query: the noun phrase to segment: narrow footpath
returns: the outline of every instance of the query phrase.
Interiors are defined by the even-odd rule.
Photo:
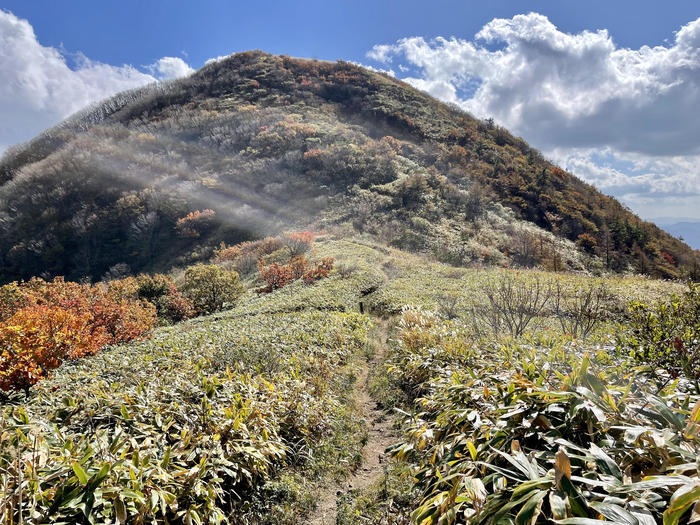
[[[385,452],[386,448],[396,441],[397,437],[392,427],[392,417],[371,398],[368,387],[368,377],[371,369],[380,365],[385,355],[388,332],[388,321],[375,317],[379,330],[379,340],[375,346],[375,353],[370,362],[365,362],[360,372],[355,393],[356,402],[365,416],[368,434],[368,439],[362,451],[363,459],[361,466],[341,484],[333,485],[322,491],[319,495],[317,508],[306,523],[310,525],[335,525],[337,516],[337,501],[344,494],[356,491],[362,491],[381,479],[384,474],[385,464],[389,459]]]

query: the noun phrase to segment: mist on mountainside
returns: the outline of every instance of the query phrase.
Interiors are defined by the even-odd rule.
[[[185,78],[122,93],[85,110],[0,158],[0,523],[136,523],[285,525],[584,524],[606,520],[631,525],[686,525],[697,517],[700,484],[700,253],[557,166],[492,120],[481,120],[390,77],[349,63],[298,59],[252,51],[217,60]]]
[[[0,162],[0,243],[3,281],[39,275],[98,279],[114,266],[127,264],[133,271],[165,269],[208,258],[216,246],[296,228],[341,229],[370,235],[399,248],[425,253],[454,265],[537,266],[554,270],[638,272],[672,279],[697,272],[699,257],[683,243],[630,213],[622,205],[543,159],[539,153],[501,127],[474,118],[388,76],[347,63],[331,63],[270,55],[257,51],[238,54],[206,66],[187,78],[126,92],[82,112],[26,144],[10,149]]]

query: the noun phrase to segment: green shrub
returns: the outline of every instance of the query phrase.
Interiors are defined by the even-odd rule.
[[[28,397],[0,404],[0,523],[223,523],[288,524],[305,522],[300,515],[309,510],[308,482],[285,488],[285,480],[341,472],[359,448],[351,439],[358,431],[355,419],[342,403],[353,371],[349,363],[366,347],[369,319],[361,314],[317,311],[313,309],[285,314],[259,314],[249,309],[155,330],[152,340],[109,348],[90,358],[71,361],[55,370],[54,377],[38,384]],[[270,366],[270,349],[274,349],[278,366]],[[274,294],[261,297],[274,303]],[[288,520],[277,520],[283,513]]]
[[[638,362],[650,365],[654,375],[661,369],[674,378],[682,375],[694,384],[697,393],[700,393],[700,284],[689,283],[687,291],[681,295],[673,294],[669,301],[658,301],[652,305],[641,302],[631,302],[629,311],[630,317],[625,329],[618,335],[618,343],[621,350],[629,352]]]
[[[700,397],[684,393],[673,384],[661,389],[648,387],[646,378],[620,364],[600,362],[578,349],[576,344],[513,343],[506,345],[475,343],[457,324],[441,320],[429,312],[406,309],[398,325],[397,344],[390,357],[387,370],[390,380],[410,395],[413,410],[405,412],[402,442],[392,447],[393,457],[413,464],[414,488],[420,492],[412,517],[415,524],[545,524],[591,524],[603,519],[628,524],[654,523],[675,524],[692,522],[693,507],[700,495],[697,458],[700,451]]]
[[[194,308],[190,300],[182,295],[171,278],[163,274],[141,274],[137,276],[111,280],[107,285],[108,292],[116,298],[133,300],[138,299],[144,300],[154,305],[161,324],[175,323],[189,318],[194,315]]]
[[[223,309],[225,305],[232,305],[243,292],[243,288],[239,281],[239,276],[237,272],[232,270],[227,270],[216,265],[198,264],[187,268],[182,287],[182,291],[192,302],[198,314],[209,314]]]

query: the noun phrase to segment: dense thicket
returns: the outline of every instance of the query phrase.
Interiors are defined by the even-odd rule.
[[[296,226],[328,226],[344,223],[399,247],[428,252],[452,264],[511,264],[559,269],[631,270],[667,278],[698,273],[700,256],[683,243],[640,219],[617,202],[544,160],[540,154],[502,128],[478,120],[392,78],[344,62],[332,63],[246,52],[206,66],[188,78],[121,94],[81,113],[25,145],[10,150],[0,161],[0,278],[4,281],[36,275],[98,278],[114,267],[153,271],[206,258],[221,241],[236,242]]]

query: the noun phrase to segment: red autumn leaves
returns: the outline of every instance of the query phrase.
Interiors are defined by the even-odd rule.
[[[93,354],[106,345],[124,342],[141,337],[156,324],[156,307],[144,301],[121,299],[112,295],[104,287],[67,282],[60,278],[49,282],[36,278],[20,284],[14,283],[0,287],[0,390],[25,390],[49,374],[51,370],[59,366],[64,360],[78,358]]]

